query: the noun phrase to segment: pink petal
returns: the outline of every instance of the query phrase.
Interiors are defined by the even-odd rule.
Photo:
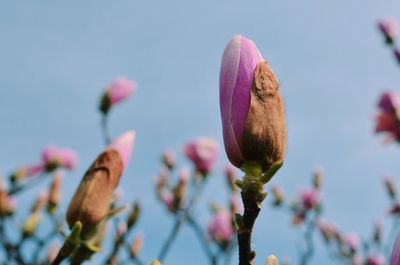
[[[118,78],[108,87],[107,92],[109,96],[111,104],[112,105],[116,104],[124,100],[130,96],[136,89],[137,88],[137,84],[133,81],[125,78],[123,77],[119,77],[121,78]]]
[[[133,130],[125,133],[120,136],[111,143],[108,147],[108,149],[113,149],[117,151],[120,155],[122,159],[123,163],[123,169],[125,169],[129,161],[132,152],[136,134]]]
[[[216,141],[212,138],[204,137],[200,137],[190,142],[185,145],[183,151],[186,156],[193,162],[197,170],[201,172],[206,174],[210,172],[214,167],[218,157],[218,145]]]
[[[220,106],[223,129],[224,141],[225,148],[229,159],[234,166],[240,167],[243,161],[243,158],[240,149],[240,145],[249,108],[250,102],[250,90],[252,83],[255,68],[263,59],[254,43],[240,35],[236,35],[226,46],[222,59],[220,73]]]

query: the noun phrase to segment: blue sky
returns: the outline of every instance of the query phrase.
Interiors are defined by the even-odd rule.
[[[181,150],[183,143],[196,136],[214,136],[222,145],[222,137],[218,101],[218,75],[223,49],[232,36],[239,33],[253,40],[278,76],[286,103],[288,127],[288,151],[285,166],[272,182],[282,185],[293,198],[300,186],[308,185],[311,171],[319,164],[324,168],[325,176],[324,198],[327,217],[334,219],[345,230],[353,230],[366,235],[374,219],[384,215],[384,206],[388,204],[379,178],[387,172],[400,181],[398,162],[400,158],[400,146],[383,146],[380,138],[373,135],[373,117],[378,96],[384,89],[399,90],[400,72],[374,25],[380,17],[393,16],[399,19],[400,2],[394,0],[280,1],[227,1],[140,1],[25,1],[4,1],[0,10],[0,116],[1,132],[0,173],[6,175],[19,165],[37,161],[41,149],[49,143],[74,148],[81,156],[79,169],[65,179],[65,203],[69,200],[83,172],[103,147],[99,126],[100,117],[97,111],[97,103],[104,86],[121,74],[136,80],[140,86],[134,97],[111,112],[110,128],[114,136],[132,128],[137,131],[137,140],[132,160],[122,182],[129,200],[139,197],[145,208],[138,228],[146,235],[143,256],[151,260],[169,228],[171,220],[155,200],[152,184],[159,167],[159,155],[166,147]],[[265,207],[257,221],[254,244],[258,251],[257,262],[261,262],[270,253],[296,260],[298,235],[289,227],[289,217]],[[203,256],[191,232],[184,230],[171,253],[167,264],[182,264],[189,257],[204,265]],[[225,195],[220,173],[214,175],[206,197],[215,196],[221,201]],[[226,161],[225,153],[221,152],[218,168],[222,169]],[[206,221],[205,209],[199,209],[200,220]],[[23,201],[32,198],[32,193],[27,193]],[[316,264],[326,256],[322,255],[315,259]]]

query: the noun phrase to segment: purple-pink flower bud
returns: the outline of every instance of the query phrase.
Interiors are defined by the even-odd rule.
[[[345,245],[349,248],[349,250],[353,253],[357,251],[360,245],[360,240],[357,234],[353,233],[349,233],[345,235],[344,240]]]
[[[73,150],[64,148],[59,148],[52,145],[49,145],[43,150],[42,155],[42,159],[44,168],[48,171],[52,171],[59,167],[62,167],[71,170],[75,169],[77,165],[78,159],[77,155]]]
[[[11,176],[11,180],[14,182],[27,179],[33,177],[37,176],[39,173],[43,172],[44,168],[45,167],[41,164],[37,165],[33,165],[23,166],[17,169]]]
[[[212,138],[205,137],[201,137],[191,141],[185,145],[183,151],[187,158],[191,160],[195,166],[197,171],[205,175],[211,172],[215,165],[218,157],[218,148],[219,150],[218,143]]]
[[[384,20],[380,20],[378,23],[378,27],[381,32],[384,36],[386,40],[387,43],[389,44],[393,43],[393,42],[396,37],[398,33],[398,27],[397,22],[393,19],[388,19]]]
[[[324,238],[326,242],[328,242],[335,237],[338,233],[338,229],[336,225],[332,223],[327,222],[322,220],[319,220],[317,223],[317,227]]]
[[[237,167],[241,167],[244,161],[254,161],[260,163],[264,170],[268,169],[272,164],[283,161],[286,143],[286,127],[285,123],[283,101],[279,92],[279,86],[276,78],[271,69],[261,55],[254,42],[240,35],[236,35],[226,46],[222,59],[220,74],[220,105],[225,149],[231,163]]]
[[[225,210],[221,210],[214,215],[208,226],[208,231],[210,235],[213,240],[219,243],[225,243],[230,240],[234,233],[234,230],[232,226],[232,218],[231,213]]]
[[[123,161],[123,170],[125,169],[129,161],[132,152],[136,134],[135,131],[128,131],[120,136],[111,143],[108,147],[108,149],[112,149],[117,151],[121,157],[122,161]]]
[[[383,132],[388,134],[388,140],[400,140],[400,122],[399,118],[400,106],[400,95],[396,93],[388,92],[382,93],[382,95],[378,103],[379,112],[376,117],[376,121],[375,132],[379,133]]]
[[[106,90],[103,95],[100,102],[100,109],[105,115],[109,111],[111,107],[120,102],[126,99],[137,89],[137,85],[135,81],[122,77],[119,77],[111,84],[106,88]]]
[[[162,193],[161,195],[161,199],[162,201],[169,211],[173,212],[175,211],[174,208],[173,196],[169,193]]]
[[[117,104],[118,103],[124,100],[130,96],[135,90],[137,86],[135,82],[135,81],[130,80],[123,77],[120,77],[115,80],[107,89],[107,93],[110,99],[111,105]]]
[[[394,243],[392,250],[390,262],[390,265],[400,265],[400,232],[399,232]]]
[[[385,257],[382,254],[378,253],[376,254],[372,254],[368,255],[366,265],[385,265],[386,263]]]
[[[302,190],[300,193],[300,197],[302,208],[305,210],[314,209],[318,206],[320,202],[319,191],[315,189],[305,189],[307,190]]]

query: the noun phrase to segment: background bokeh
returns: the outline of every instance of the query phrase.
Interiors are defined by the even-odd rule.
[[[159,169],[159,155],[167,148],[174,148],[179,152],[186,141],[197,136],[213,136],[222,144],[222,136],[218,102],[218,81],[221,56],[226,43],[237,33],[253,39],[278,76],[286,103],[288,126],[288,149],[285,165],[272,182],[282,185],[289,197],[293,197],[301,186],[308,185],[313,167],[321,164],[325,173],[323,200],[327,217],[335,220],[343,229],[369,235],[373,220],[385,215],[384,206],[387,202],[380,176],[388,172],[400,181],[399,163],[400,149],[396,146],[384,146],[380,138],[373,135],[373,120],[376,101],[381,91],[399,89],[399,70],[377,31],[375,22],[380,18],[390,16],[399,18],[400,2],[395,0],[279,1],[232,0],[176,1],[131,1],[127,0],[109,1],[29,1],[2,1],[0,11],[0,173],[5,176],[20,165],[38,161],[41,149],[50,143],[75,149],[80,155],[80,167],[64,179],[64,207],[68,202],[84,171],[104,146],[99,127],[100,117],[96,106],[104,87],[116,77],[122,75],[137,81],[139,89],[133,97],[113,110],[110,119],[111,132],[114,137],[131,128],[137,130],[137,140],[132,160],[121,182],[127,202],[139,197],[144,208],[138,228],[146,235],[142,256],[146,261],[155,257],[173,221],[155,199],[153,183]],[[296,248],[301,241],[299,235],[290,228],[290,216],[265,206],[256,222],[254,246],[258,254],[255,262],[260,263],[271,253],[296,261],[299,254]],[[167,264],[205,264],[206,260],[192,232],[185,228],[168,256]],[[208,186],[203,201],[227,199],[221,171],[227,160],[221,145],[219,165]],[[29,205],[40,187],[24,194],[20,206]],[[323,246],[314,260],[314,264],[329,264]],[[197,209],[199,217],[205,225],[208,217],[206,206]],[[189,165],[183,158],[179,162]]]

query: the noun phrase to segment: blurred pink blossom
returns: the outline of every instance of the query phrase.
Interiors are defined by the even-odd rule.
[[[230,199],[230,204],[231,210],[233,214],[238,213],[243,213],[244,209],[242,201],[238,199],[238,197],[234,195],[232,195]]]
[[[124,100],[130,96],[136,89],[137,88],[137,84],[133,81],[123,77],[118,77],[112,84],[107,87],[106,92],[109,98],[111,105],[114,105]]]
[[[234,230],[232,226],[232,218],[231,214],[227,211],[225,210],[221,210],[214,215],[208,226],[208,231],[212,239],[217,242],[225,242],[230,240],[234,233]]]
[[[117,151],[120,155],[122,159],[123,163],[123,170],[125,169],[129,161],[132,152],[136,134],[133,130],[125,133],[120,136],[113,141],[108,147],[108,149],[113,149]]]
[[[205,137],[201,137],[191,141],[185,145],[183,151],[187,158],[191,160],[195,164],[196,170],[206,175],[211,172],[214,167],[216,163],[218,156],[218,152],[219,148],[217,142],[212,138]]]
[[[400,94],[390,92],[386,92],[381,95],[378,104],[379,111],[376,117],[376,121],[375,130],[376,133],[387,133],[388,135],[387,140],[396,140],[400,139],[400,122],[398,113],[400,112]]]
[[[360,257],[361,256],[355,256],[352,258],[351,265],[363,265],[362,261]]]
[[[352,232],[345,235],[344,240],[345,245],[349,248],[351,252],[356,252],[358,249],[360,245],[360,240],[357,234],[356,234]]]
[[[304,210],[307,210],[316,208],[319,204],[320,202],[319,191],[315,189],[311,188],[311,189],[302,190],[300,193],[300,201],[302,206]]]
[[[169,211],[173,212],[174,211],[173,198],[171,194],[167,193],[163,193],[161,196],[161,199],[162,201]]]
[[[323,236],[326,241],[330,241],[333,238],[338,234],[338,229],[336,225],[332,223],[323,220],[319,220],[317,223],[317,227]]]
[[[37,165],[33,165],[23,166],[18,169],[17,170],[14,175],[13,177],[17,180],[19,180],[29,178],[36,176],[41,173],[44,169],[44,166],[41,164]]]
[[[386,40],[388,43],[392,43],[396,37],[398,33],[398,27],[397,22],[393,19],[383,19],[385,20],[380,20],[378,23],[378,27],[379,29],[386,39]]]
[[[381,254],[370,254],[367,259],[366,265],[385,265],[386,263],[385,257]]]
[[[49,145],[43,150],[42,155],[42,159],[43,165],[46,170],[51,171],[55,169],[55,168],[62,167],[66,169],[72,170],[76,168],[78,160],[77,154],[72,150],[71,149],[61,148],[56,147],[52,145]]]

